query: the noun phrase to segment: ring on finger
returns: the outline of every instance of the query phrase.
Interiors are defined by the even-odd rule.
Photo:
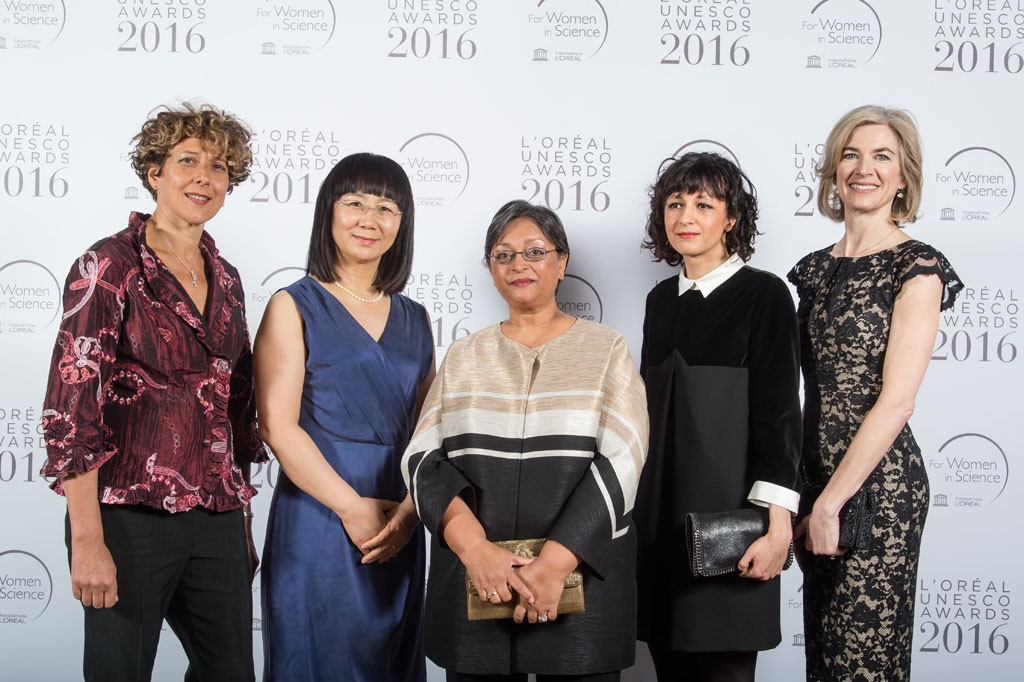
[[[488,600],[493,599],[493,598],[498,596],[498,592],[496,590],[492,590],[492,591],[488,593],[486,599]]]
[[[543,613],[538,616],[537,621],[540,623],[545,623],[548,621],[548,617],[546,613]]]

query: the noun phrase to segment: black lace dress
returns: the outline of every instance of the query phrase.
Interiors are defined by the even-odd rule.
[[[805,490],[823,486],[837,467],[862,422],[879,395],[894,302],[904,283],[919,275],[935,274],[943,281],[942,310],[949,308],[963,285],[943,254],[922,242],[911,240],[877,253],[857,258],[833,258],[829,248],[806,255],[788,274],[799,293],[798,317],[801,337],[801,361],[805,384],[804,425],[801,477]],[[849,552],[838,560],[804,554],[804,623],[808,681],[892,682],[909,679],[918,556],[929,500],[928,480],[919,447],[906,424],[865,484],[876,494],[878,505],[870,548]],[[814,501],[805,495],[800,504],[807,513]]]

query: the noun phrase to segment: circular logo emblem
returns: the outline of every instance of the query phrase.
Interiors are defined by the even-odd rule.
[[[257,23],[259,30],[253,33],[260,38],[260,55],[265,56],[290,55],[306,55],[322,50],[332,39],[337,23],[337,16],[332,0],[291,0],[284,2],[275,1],[262,3],[255,10]]]
[[[559,62],[566,63],[581,62],[597,54],[605,44],[609,29],[609,20],[603,4],[598,0],[541,0],[529,12],[527,18],[529,30],[531,53],[533,62]]]
[[[673,158],[678,158],[686,153],[695,152],[708,152],[717,154],[725,158],[730,160],[739,167],[741,166],[737,156],[729,147],[721,143],[711,139],[697,139],[684,144],[675,151],[672,155]]]
[[[38,619],[48,607],[52,598],[53,586],[52,576],[44,562],[34,555],[20,550],[9,550],[0,553],[0,624],[24,624]]]
[[[66,23],[66,9],[64,0],[41,2],[28,2],[21,0],[13,0],[0,3],[0,50],[9,49],[40,49],[54,43],[60,36]]]
[[[294,266],[285,266],[271,272],[262,279],[258,286],[247,290],[246,312],[252,329],[257,328],[270,298],[279,290],[290,285],[306,274],[305,268]]]
[[[465,190],[469,180],[470,168],[468,155],[457,141],[446,135],[434,132],[427,132],[415,136],[406,141],[400,148],[397,160],[403,167],[408,175],[414,190],[417,206],[445,206],[455,202]]]
[[[1008,160],[997,151],[986,147],[968,147],[959,150],[950,156],[944,164],[943,170],[936,174],[936,181],[946,193],[946,203],[941,209],[940,219],[946,221],[988,221],[999,217],[1010,207],[1015,195],[1016,184],[1014,169]]]
[[[879,16],[873,7],[864,0],[823,0],[815,5],[810,12],[801,19],[800,25],[802,41],[807,47],[806,69],[853,69],[870,61],[878,52],[882,38],[882,25]]]
[[[1006,488],[1008,477],[1008,458],[998,443],[990,437],[975,433],[964,433],[950,438],[938,448],[938,456],[929,461],[930,480],[933,496],[933,507],[979,507],[993,502],[998,499]]]
[[[564,280],[560,283],[556,296],[557,306],[561,311],[575,316],[579,318],[599,322],[603,320],[603,306],[599,295],[596,289],[589,281],[576,275],[566,274]]]
[[[0,334],[33,334],[46,328],[58,318],[61,310],[61,288],[57,279],[50,270],[38,262],[29,260],[14,260],[0,266]]]

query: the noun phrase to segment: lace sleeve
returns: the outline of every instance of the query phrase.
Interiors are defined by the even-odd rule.
[[[805,256],[798,261],[787,274],[787,280],[796,287],[798,295],[801,299],[805,298],[805,294],[811,285],[810,278],[813,268],[810,266],[815,254],[812,253]]]
[[[904,283],[915,277],[922,275],[938,275],[943,285],[943,289],[940,310],[946,310],[952,307],[957,296],[964,286],[958,275],[943,254],[929,245],[919,242],[912,248],[907,250],[897,264],[896,279],[894,291],[894,296],[898,295]]]

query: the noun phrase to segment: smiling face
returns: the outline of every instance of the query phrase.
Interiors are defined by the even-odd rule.
[[[334,204],[332,219],[332,233],[337,251],[339,264],[361,264],[379,262],[380,258],[392,247],[398,234],[402,216],[396,202],[385,197],[359,192],[344,193]]]
[[[159,214],[160,223],[168,226],[203,225],[220,211],[229,187],[229,174],[227,161],[217,149],[208,146],[196,138],[187,138],[171,148],[161,167],[151,166],[147,178],[156,192],[157,208],[154,214]]]
[[[688,277],[695,280],[729,258],[729,254],[726,245],[726,233],[731,230],[735,222],[728,216],[726,202],[704,192],[687,194],[676,192],[668,196],[664,209],[664,222],[669,245],[682,256]]]
[[[847,218],[859,215],[881,216],[888,222],[893,200],[898,190],[906,186],[901,169],[899,138],[888,125],[870,124],[856,127],[844,148],[835,173],[836,188]]]
[[[498,291],[511,308],[527,310],[539,309],[554,303],[555,291],[560,280],[564,278],[568,255],[555,251],[555,245],[546,238],[538,225],[528,218],[521,217],[512,220],[492,248],[491,253],[502,251],[520,252],[533,247],[551,251],[540,261],[526,261],[521,253],[517,253],[510,264],[503,265],[488,261],[491,276]]]

